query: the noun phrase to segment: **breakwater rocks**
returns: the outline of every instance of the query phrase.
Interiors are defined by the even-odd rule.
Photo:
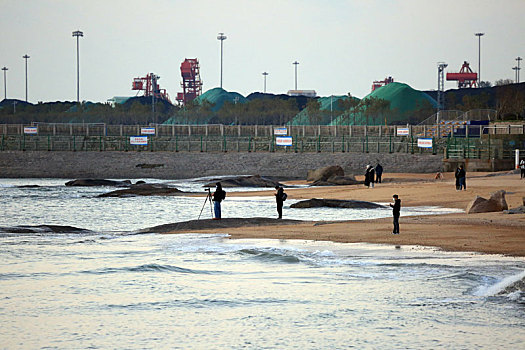
[[[146,178],[172,179],[222,175],[249,175],[258,174],[286,179],[287,178],[305,179],[309,170],[339,164],[347,174],[362,174],[367,164],[381,163],[386,172],[405,172],[424,173],[440,171],[443,166],[441,155],[394,153],[308,153],[230,152],[226,153],[154,152],[84,152],[2,151],[0,155],[0,177],[7,178],[29,177],[40,178],[98,178],[121,179]],[[155,163],[155,167],[136,166]]]
[[[320,207],[343,208],[366,209],[370,209],[385,208],[384,206],[376,203],[364,201],[352,200],[321,199],[312,198],[308,200],[300,201],[291,205],[290,208],[316,208]]]

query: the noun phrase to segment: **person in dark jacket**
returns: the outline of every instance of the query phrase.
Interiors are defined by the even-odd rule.
[[[222,200],[224,200],[226,196],[226,192],[222,189],[222,186],[220,182],[216,182],[216,189],[212,196],[213,196],[214,208],[215,216],[214,220],[220,220],[221,218],[221,204]]]
[[[455,177],[456,175],[456,189],[459,190],[466,190],[466,173],[463,165],[460,165],[456,172]]]
[[[282,211],[284,199],[284,188],[278,185],[276,187],[275,185],[276,193],[274,194],[276,198],[277,209],[278,215],[278,219],[282,219]]]
[[[393,196],[394,204],[389,206],[393,208],[393,234],[399,234],[399,219],[400,215],[401,201],[396,193]]]
[[[367,165],[364,177],[364,184],[366,187],[370,187],[370,172],[369,174],[370,165]]]
[[[376,181],[377,183],[381,183],[382,179],[383,167],[378,163],[375,168],[376,177]]]

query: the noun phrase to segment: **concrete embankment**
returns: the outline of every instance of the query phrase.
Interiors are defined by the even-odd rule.
[[[331,165],[341,165],[347,174],[363,174],[367,164],[381,163],[386,172],[411,172],[418,173],[440,171],[443,165],[441,155],[393,153],[389,154],[369,153],[249,153],[235,153],[140,152],[41,152],[5,151],[0,153],[0,178],[110,178],[154,178],[171,179],[221,175],[241,175],[256,174],[286,178],[305,178],[308,170]]]

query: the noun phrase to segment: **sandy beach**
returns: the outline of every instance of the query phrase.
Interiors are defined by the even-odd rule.
[[[390,218],[329,223],[325,222],[314,222],[280,225],[264,225],[224,228],[208,228],[191,231],[206,233],[228,233],[233,238],[264,238],[318,240],[351,243],[362,242],[408,246],[414,245],[438,247],[450,251],[468,251],[515,256],[525,256],[525,214],[505,214],[502,212],[469,214],[464,213],[441,215],[404,217],[400,219],[401,235],[391,235],[392,223]],[[318,198],[363,200],[381,203],[390,202],[393,194],[398,194],[402,202],[402,206],[434,206],[465,209],[469,202],[477,195],[488,198],[492,192],[503,189],[507,192],[506,199],[510,209],[521,205],[525,196],[525,180],[521,180],[519,174],[504,173],[473,173],[467,175],[467,191],[455,191],[454,173],[445,173],[443,180],[434,180],[434,174],[418,174],[400,173],[383,175],[384,182],[371,189],[361,186],[337,186],[310,188],[286,188],[289,198],[298,199]],[[261,191],[257,192],[230,193],[228,198],[234,196],[273,196],[273,191]],[[305,184],[301,180],[286,185]],[[181,231],[168,231],[167,233],[178,233]]]

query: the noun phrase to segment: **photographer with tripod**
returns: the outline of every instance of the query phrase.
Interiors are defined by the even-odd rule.
[[[216,189],[212,196],[213,197],[212,201],[214,202],[214,209],[215,215],[214,220],[220,220],[221,218],[221,204],[222,200],[224,200],[226,196],[226,192],[222,189],[222,186],[220,182],[216,182]]]

